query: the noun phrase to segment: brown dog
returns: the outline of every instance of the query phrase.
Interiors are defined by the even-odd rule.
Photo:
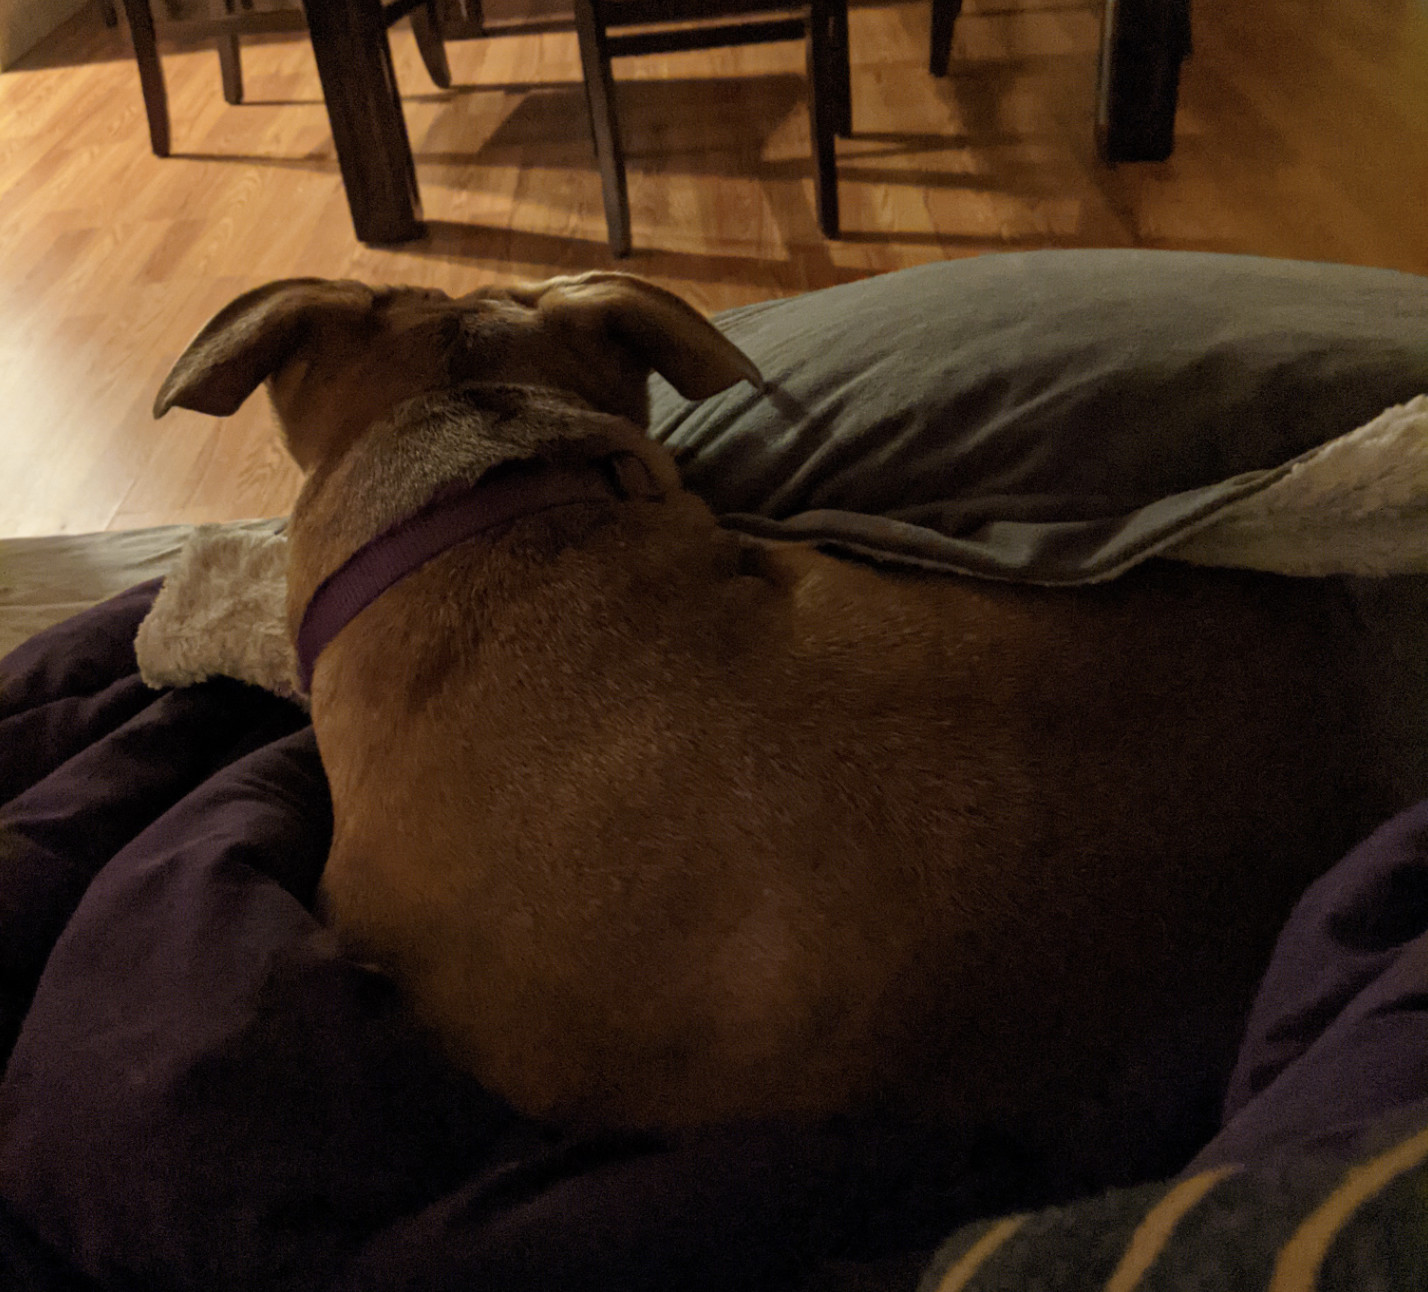
[[[716,330],[676,298],[628,276],[595,274],[463,296],[306,279],[275,283],[239,298],[204,328],[167,379],[156,403],[227,416],[265,379],[290,451],[309,474],[291,523],[290,622],[299,637],[314,594],[375,537],[481,479],[470,506],[494,508],[494,523],[419,563],[317,645],[311,709],[333,797],[336,831],[322,886],[337,930],[355,952],[388,968],[453,1057],[519,1108],[580,1124],[674,1127],[777,1113],[815,1116],[887,1102],[1068,1133],[1087,1105],[1188,1054],[1221,1073],[1274,935],[1298,891],[1390,804],[1372,800],[1347,647],[1353,624],[1330,585],[1159,565],[1093,589],[1056,591],[873,569],[799,546],[756,543],[723,530],[644,431],[649,369],[698,398],[758,373]]]

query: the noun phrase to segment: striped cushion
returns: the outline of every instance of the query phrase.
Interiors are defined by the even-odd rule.
[[[1187,1292],[1258,1292],[1347,1292],[1428,1288],[1428,1107],[1416,1112],[1418,1123],[1350,1163],[1333,1156],[1294,1156],[1252,1169],[1217,1167],[1168,1183],[1115,1191],[1072,1206],[981,1222],[960,1229],[939,1251],[920,1285],[920,1292]]]

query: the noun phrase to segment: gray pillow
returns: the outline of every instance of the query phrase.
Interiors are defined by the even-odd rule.
[[[687,403],[656,377],[652,382],[652,433],[673,450],[688,483],[736,528],[773,537],[804,538],[857,554],[994,577],[1067,584],[1108,578],[1171,543],[1202,518],[1281,477],[1296,457],[1428,389],[1428,279],[1386,270],[1198,253],[1106,250],[1001,254],[937,263],[723,313],[716,321],[759,365],[771,387],[762,394],[743,384],[699,405]]]

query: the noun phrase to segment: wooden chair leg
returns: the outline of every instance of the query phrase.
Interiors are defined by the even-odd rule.
[[[836,96],[836,108],[835,131],[838,136],[846,138],[852,136],[852,108],[848,5],[847,0],[834,0],[832,18],[833,89]]]
[[[152,13],[148,0],[123,0],[138,68],[153,152],[156,156],[165,157],[170,154],[170,126],[165,83],[158,54]]]
[[[244,93],[240,46],[240,39],[235,33],[217,37],[216,45],[220,66],[224,98],[230,104],[242,104]]]
[[[620,258],[631,251],[631,237],[627,182],[603,12],[598,8],[599,0],[574,0],[574,11],[589,116],[601,178],[609,244],[613,255]]]
[[[451,72],[442,34],[436,0],[426,0],[425,4],[413,9],[410,15],[411,27],[423,61],[434,84],[443,89],[451,88],[452,81]]]
[[[836,21],[834,15],[837,0],[812,0],[807,43],[807,67],[810,121],[815,167],[816,206],[819,226],[825,237],[836,240],[840,231],[836,160],[836,130],[843,110],[838,84]]]
[[[943,77],[948,73],[954,28],[962,6],[962,0],[931,0],[931,32],[929,70],[934,77]]]

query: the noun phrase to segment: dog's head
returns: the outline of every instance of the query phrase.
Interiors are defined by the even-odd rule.
[[[407,400],[474,381],[549,388],[577,397],[592,408],[648,424],[647,376],[657,370],[686,398],[706,398],[744,379],[760,385],[758,368],[700,314],[673,294],[627,274],[594,272],[536,284],[484,289],[454,299],[439,291],[413,288],[373,288],[354,282],[306,278],[277,281],[239,296],[205,325],[175,364],[155,398],[155,417],[177,406],[216,416],[230,416],[265,380],[290,453],[305,471],[337,456],[369,427]]]

